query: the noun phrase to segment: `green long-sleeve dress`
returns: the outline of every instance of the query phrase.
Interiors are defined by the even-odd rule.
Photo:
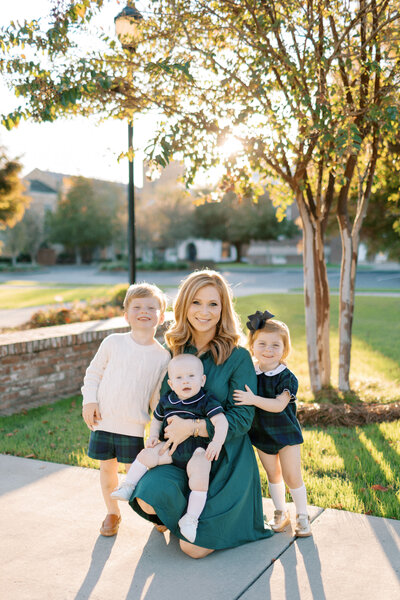
[[[244,389],[246,383],[255,393],[257,386],[255,371],[250,355],[246,349],[237,347],[223,364],[216,365],[209,351],[200,357],[203,363],[206,380],[205,389],[215,395],[224,408],[229,425],[227,437],[218,461],[213,461],[210,477],[210,483],[206,505],[200,517],[195,544],[210,549],[225,549],[271,536],[273,532],[264,526],[261,491],[258,468],[252,447],[247,433],[252,423],[254,415],[254,407],[235,405],[232,397],[234,389]],[[135,488],[130,504],[137,513],[151,521],[161,522],[178,538],[183,539],[178,527],[178,521],[186,510],[189,492],[186,471],[173,465],[163,465],[148,471]],[[136,501],[137,497],[148,503],[155,509],[158,519],[143,512]],[[210,421],[206,424],[211,438],[213,434],[213,427]],[[185,351],[189,353],[198,352],[193,346],[187,346]],[[162,393],[166,392],[169,386],[164,382]]]

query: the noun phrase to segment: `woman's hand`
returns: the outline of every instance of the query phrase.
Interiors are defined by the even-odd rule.
[[[234,390],[233,397],[236,405],[240,405],[255,406],[257,397],[251,390],[247,385],[245,385],[246,391],[240,390]]]
[[[193,421],[190,419],[183,419],[175,415],[173,415],[166,420],[168,424],[164,431],[164,437],[166,440],[165,444],[160,454],[164,453],[168,450],[170,456],[176,450],[177,446],[193,434]]]

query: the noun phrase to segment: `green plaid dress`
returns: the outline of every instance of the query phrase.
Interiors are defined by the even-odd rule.
[[[298,381],[294,374],[284,365],[280,365],[273,371],[263,373],[257,368],[257,395],[266,398],[274,398],[287,390],[290,394],[290,400],[286,408],[280,413],[273,413],[256,408],[253,423],[249,433],[252,444],[258,449],[268,454],[277,454],[284,446],[302,444],[303,440],[300,424],[296,416],[296,396],[298,388]]]

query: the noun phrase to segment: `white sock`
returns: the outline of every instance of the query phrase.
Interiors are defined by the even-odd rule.
[[[124,481],[125,482],[136,486],[136,485],[146,472],[147,472],[148,468],[144,465],[137,459],[132,463],[132,464],[128,472]]]
[[[285,492],[285,484],[283,480],[278,483],[270,483],[270,481],[268,485],[269,487],[269,491],[270,495],[275,507],[275,509],[284,512],[286,511]]]
[[[186,512],[191,516],[198,519],[204,508],[206,502],[207,496],[207,491],[191,491],[189,496],[187,510]]]
[[[304,483],[301,487],[294,489],[289,490],[296,507],[296,514],[303,514],[308,515],[307,506],[307,494],[306,489]]]

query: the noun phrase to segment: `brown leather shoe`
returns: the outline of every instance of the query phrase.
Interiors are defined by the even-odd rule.
[[[107,514],[107,515],[100,528],[100,532],[102,536],[110,537],[115,535],[118,531],[119,525],[122,517],[115,514]]]
[[[154,524],[155,529],[161,533],[163,533],[167,531],[167,527],[165,525],[161,524]]]

